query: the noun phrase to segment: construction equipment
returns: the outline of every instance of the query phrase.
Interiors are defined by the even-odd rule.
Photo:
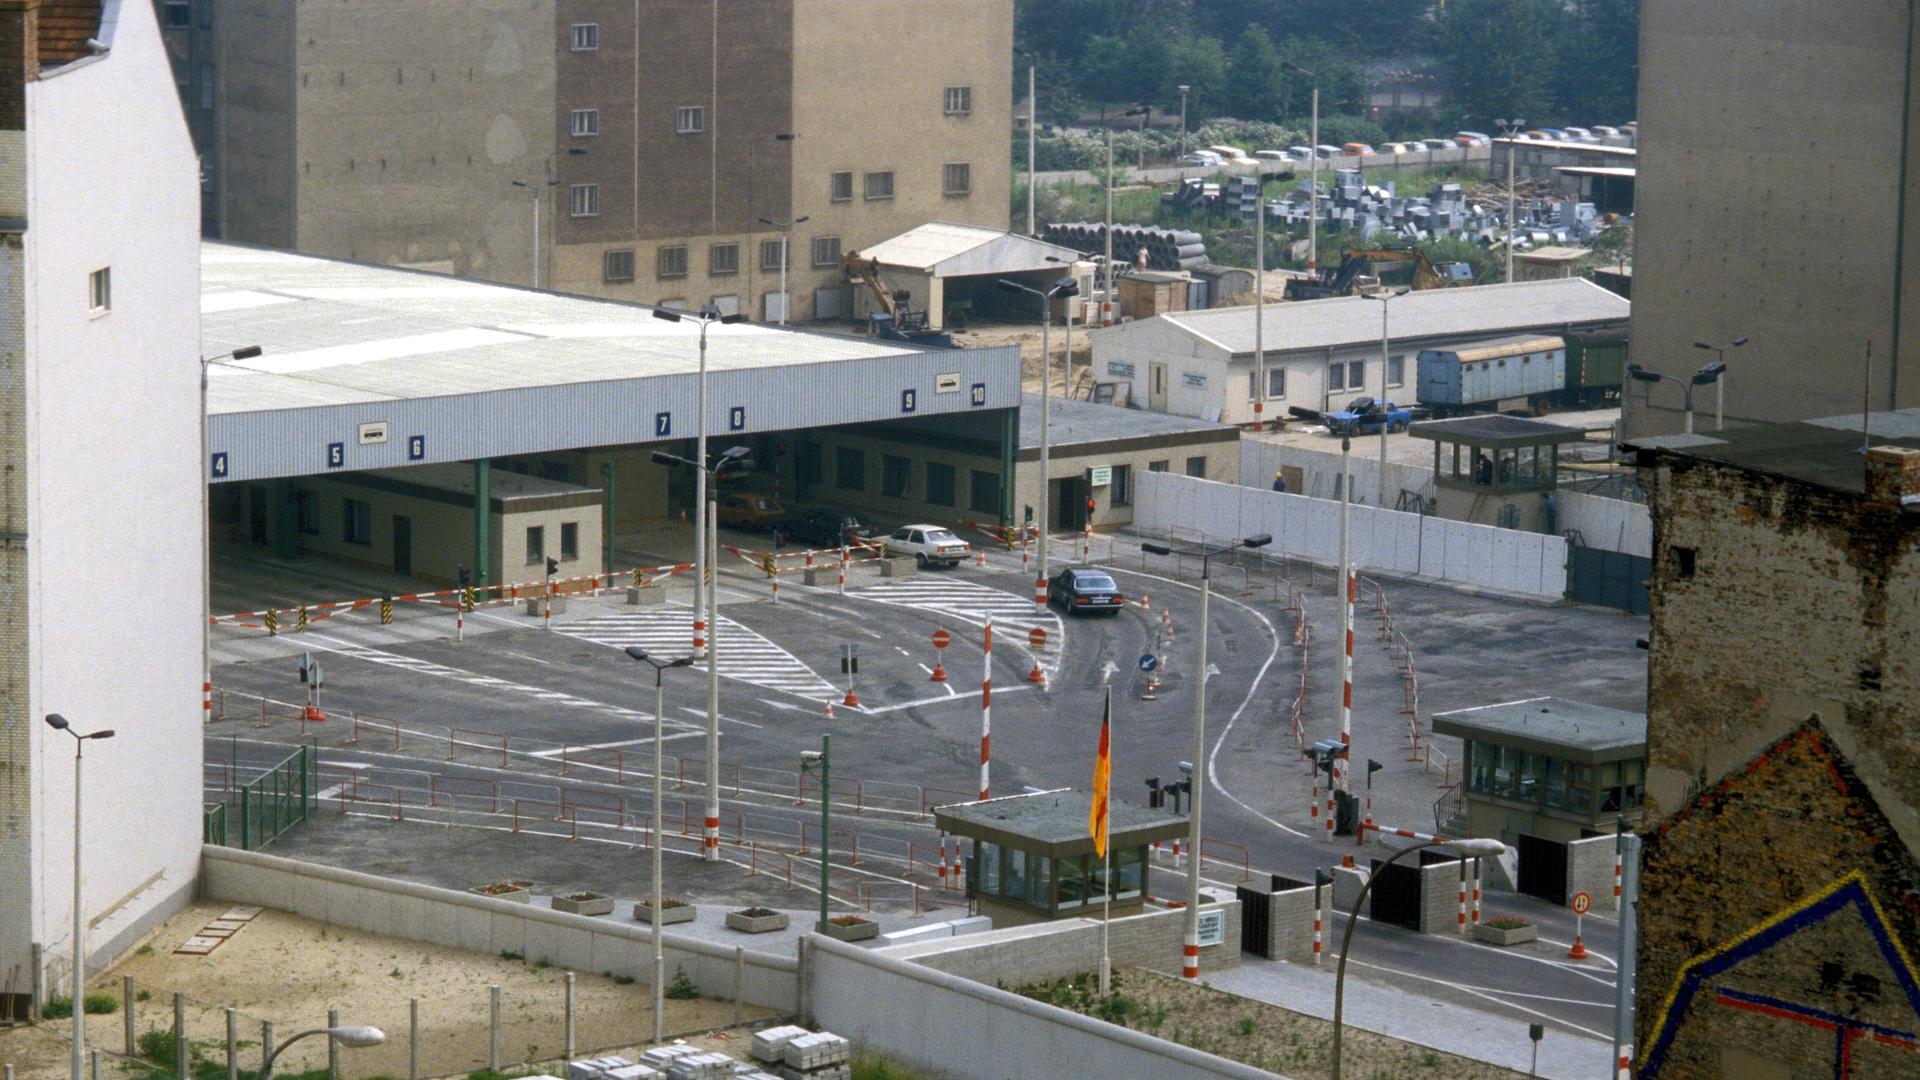
[[[1288,280],[1285,297],[1290,300],[1304,300],[1353,295],[1359,291],[1359,275],[1370,263],[1411,262],[1414,270],[1411,288],[1418,290],[1450,287],[1458,283],[1436,268],[1423,251],[1417,248],[1406,250],[1377,248],[1345,250],[1342,264],[1336,269],[1321,272],[1318,280],[1304,278]]]
[[[888,290],[882,280],[878,261],[855,252],[848,252],[842,259],[843,276],[850,282],[862,283],[872,292],[881,310],[869,314],[870,329],[874,337],[907,337],[913,335],[930,335],[927,311],[912,311],[908,306],[913,295],[907,290]]]

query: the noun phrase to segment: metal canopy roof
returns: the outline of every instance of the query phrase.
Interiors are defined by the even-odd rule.
[[[209,365],[209,480],[221,481],[388,467],[688,437],[695,433],[699,324],[658,320],[642,306],[222,243],[202,246],[202,348],[208,356],[258,344],[265,354],[247,361],[219,361]],[[1017,349],[935,350],[841,335],[741,323],[708,328],[709,433],[727,435],[1019,406],[1019,366]]]
[[[1021,850],[1052,854],[1070,854],[1091,849],[1091,835],[1088,827],[1091,793],[1068,788],[936,807],[932,810],[940,828],[955,835],[995,842]],[[1170,839],[1185,835],[1189,828],[1187,817],[1115,799],[1110,802],[1109,838],[1115,846]]]
[[[1647,740],[1647,715],[1551,697],[1541,697],[1432,714],[1434,732],[1584,760],[1607,761],[1643,756]]]
[[[1642,437],[1622,443],[1625,450],[1637,452],[1642,465],[1651,464],[1651,457],[1664,454],[1695,457],[1762,474],[1805,482],[1840,492],[1863,494],[1866,488],[1861,414],[1842,415],[1799,422],[1772,423],[1714,433]],[[1870,413],[1866,427],[1873,444],[1920,448],[1920,408]]]
[[[1584,441],[1584,430],[1546,422],[1501,414],[1486,414],[1415,422],[1408,432],[1411,437],[1488,448],[1510,448]]]
[[[974,226],[937,222],[923,225],[870,247],[859,253],[888,267],[920,271],[939,278],[1052,270],[1064,276],[1073,261],[1081,257],[1076,250],[1004,231]],[[1048,262],[1049,255],[1063,262]]]

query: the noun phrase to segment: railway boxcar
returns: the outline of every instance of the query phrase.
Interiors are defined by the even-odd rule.
[[[1557,401],[1568,385],[1568,349],[1563,338],[1538,335],[1517,335],[1450,349],[1426,350],[1418,354],[1417,383],[1418,401],[1440,416],[1463,412],[1500,411],[1525,408],[1541,412]]]

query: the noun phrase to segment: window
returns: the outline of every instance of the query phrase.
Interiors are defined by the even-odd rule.
[[[688,249],[685,245],[662,246],[657,253],[657,273],[660,278],[673,278],[686,276],[688,272]]]
[[[681,134],[693,134],[702,132],[704,128],[704,108],[700,106],[683,106],[677,108],[675,117],[676,133]]]
[[[1359,390],[1365,388],[1365,361],[1355,361],[1348,363],[1333,362],[1329,367],[1328,390]]]
[[[777,271],[782,269],[783,255],[787,256],[786,261],[790,269],[790,249],[783,240],[769,240],[761,242],[760,269],[764,271]]]
[[[949,195],[964,195],[970,193],[970,165],[966,163],[948,163],[943,165],[943,193]]]
[[[544,526],[533,526],[526,529],[526,563],[531,564],[540,563],[545,558]]]
[[[1085,856],[1060,857],[1056,862],[1058,874],[1057,907],[1062,909],[1082,906],[1086,899]]]
[[[733,275],[739,273],[739,245],[736,243],[710,244],[709,255],[709,276]]]
[[[926,490],[925,501],[934,505],[951,507],[955,505],[956,471],[953,466],[930,461],[926,466]]]
[[[840,265],[841,255],[841,243],[839,237],[816,237],[812,239],[811,265],[816,268],[832,268]]]
[[[570,185],[569,190],[569,207],[571,217],[588,217],[597,216],[599,212],[599,187],[596,183],[584,185]]]
[[[836,449],[835,459],[836,467],[836,486],[851,491],[864,491],[864,451],[857,449],[841,447]]]
[[[882,494],[887,497],[896,498],[907,498],[910,485],[911,464],[908,458],[892,455],[883,455]]]
[[[979,849],[977,879],[977,891],[986,894],[998,894],[1000,887],[1001,848],[994,843],[980,842]]]
[[[865,173],[865,200],[882,200],[894,198],[894,175],[892,171]]]
[[[203,63],[199,65],[199,108],[203,111],[212,111],[215,106],[215,70],[213,64]]]
[[[945,88],[945,97],[944,114],[949,115],[969,115],[971,111],[971,86],[950,86]]]
[[[1115,899],[1128,899],[1141,893],[1144,882],[1143,848],[1131,847],[1117,847],[1113,852],[1114,860],[1113,866],[1115,878]]]
[[[1670,546],[1668,550],[1668,562],[1671,575],[1677,579],[1686,579],[1694,576],[1696,567],[1696,549],[1688,547]]]
[[[581,24],[573,24],[570,29],[570,45],[571,51],[590,51],[598,48],[598,34],[599,28],[597,24],[585,23]]]
[[[1388,358],[1387,363],[1387,385],[1392,386],[1400,386],[1404,384],[1404,355],[1396,355]]]
[[[104,314],[111,309],[111,268],[103,268],[92,272],[89,276],[89,305],[91,314],[96,315]]]
[[[1010,849],[1003,849],[1002,854],[1003,865],[1002,869],[1001,894],[1009,898],[1024,900],[1027,888],[1026,857],[1024,852]]]
[[[318,506],[318,497],[315,492],[296,489],[293,494],[297,532],[308,535],[319,535]]]
[[[854,174],[850,171],[840,171],[831,173],[830,180],[830,200],[837,202],[850,201],[853,197],[853,178]]]
[[[1169,471],[1170,462],[1167,460],[1156,461],[1150,462],[1148,466],[1150,472],[1159,473],[1165,473]]]
[[[630,282],[634,280],[636,264],[635,253],[632,249],[608,250],[603,255],[603,280],[608,283]]]
[[[1284,398],[1286,394],[1286,368],[1270,368],[1266,371],[1268,387],[1268,398]]]
[[[187,0],[167,0],[165,7],[165,25],[170,28],[185,28],[191,26],[191,8]]]
[[[599,109],[573,109],[570,114],[570,126],[571,134],[576,137],[598,136],[599,132]]]
[[[970,492],[969,509],[976,513],[987,514],[997,514],[1000,508],[1001,498],[1001,477],[998,472],[978,470],[970,470]]]
[[[1026,899],[1030,905],[1043,909],[1048,906],[1048,891],[1051,868],[1051,859],[1047,856],[1029,853],[1027,858],[1028,884]]]
[[[1331,363],[1328,370],[1327,383],[1328,392],[1345,390],[1345,363]]]
[[[567,522],[561,524],[561,558],[568,560],[577,559],[579,555],[579,527],[577,523]]]
[[[1110,505],[1116,507],[1130,505],[1130,467],[1125,465],[1114,465],[1111,470],[1111,478],[1109,490]]]
[[[1205,478],[1207,470],[1207,460],[1205,456],[1192,456],[1185,459],[1185,474],[1190,477]]]
[[[342,538],[345,542],[361,545],[371,545],[371,517],[370,506],[366,501],[346,498],[343,502],[343,521]]]

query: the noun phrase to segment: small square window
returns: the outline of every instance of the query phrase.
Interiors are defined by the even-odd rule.
[[[526,529],[526,563],[531,564],[539,563],[545,558],[544,535],[544,526],[533,526]]]
[[[738,243],[710,244],[709,255],[709,276],[717,276],[737,274],[740,269],[740,249]]]
[[[1687,579],[1695,576],[1696,564],[1696,550],[1690,547],[1671,546],[1668,550],[1669,568],[1673,577],[1677,579]]]
[[[607,283],[622,283],[634,281],[635,276],[636,262],[634,250],[629,249],[607,250],[603,256],[603,280]]]
[[[854,174],[850,171],[841,171],[830,174],[830,199],[836,202],[851,201],[853,197],[853,182]]]
[[[1268,382],[1268,397],[1275,398],[1284,398],[1286,394],[1286,370],[1282,368],[1269,368],[1266,373]]]
[[[578,137],[598,136],[599,132],[599,109],[573,109],[570,115],[570,127],[571,135]]]
[[[1115,507],[1127,506],[1131,504],[1130,467],[1126,465],[1114,465],[1111,470],[1109,497],[1110,504]]]
[[[683,277],[688,274],[688,249],[685,245],[663,246],[658,250],[657,261],[657,274],[661,279]]]
[[[569,199],[570,217],[588,217],[597,216],[599,212],[599,187],[596,183],[585,185],[570,185],[569,190]]]
[[[778,271],[782,269],[783,257],[788,266],[791,267],[791,255],[790,248],[784,240],[775,239],[761,242],[760,267],[761,271]]]
[[[677,108],[675,117],[676,133],[681,134],[690,134],[701,133],[704,129],[704,106],[683,106]]]
[[[561,524],[561,558],[565,560],[572,560],[579,558],[579,524],[571,522]]]
[[[972,111],[970,86],[951,86],[945,88],[945,99],[944,114],[949,115],[968,115]]]
[[[866,173],[864,178],[865,200],[879,200],[892,199],[894,195],[894,173],[890,171]]]
[[[167,0],[165,7],[165,25],[169,28],[185,28],[191,26],[191,8],[187,0]]]
[[[981,470],[970,470],[969,510],[981,514],[996,514],[1001,508],[1001,475],[997,472]]]
[[[948,163],[943,166],[943,193],[947,195],[962,195],[969,194],[971,189],[970,163]]]
[[[1185,466],[1186,476],[1205,479],[1207,470],[1207,459],[1203,456],[1191,456],[1186,459]]]
[[[599,28],[597,24],[586,23],[572,25],[570,29],[570,45],[571,51],[589,51],[598,49],[598,40]]]
[[[1150,461],[1148,467],[1150,472],[1159,473],[1165,473],[1169,471],[1170,464],[1170,460]]]
[[[841,242],[839,237],[816,237],[812,239],[811,265],[816,268],[828,268],[837,267],[841,260]]]
[[[92,272],[89,276],[89,305],[91,315],[101,315],[107,313],[111,307],[111,268],[102,268]]]
[[[1404,355],[1396,355],[1389,358],[1387,362],[1387,385],[1392,386],[1399,386],[1404,385]]]

